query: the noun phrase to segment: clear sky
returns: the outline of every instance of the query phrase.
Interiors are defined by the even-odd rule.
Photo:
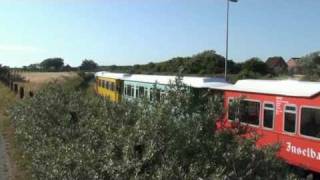
[[[220,54],[225,55],[226,5],[226,0],[0,0],[0,64],[15,66],[20,66],[38,62],[50,57],[63,57],[66,63],[73,65],[79,65],[84,58],[92,59],[103,65],[126,65],[162,61],[178,56],[189,56],[204,50],[213,49]],[[239,0],[239,2],[230,4],[230,58],[236,61],[243,61],[251,57],[259,57],[264,59],[270,56],[280,55],[286,58],[300,56],[320,49],[320,0]]]

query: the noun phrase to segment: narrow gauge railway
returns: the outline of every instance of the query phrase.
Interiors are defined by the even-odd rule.
[[[313,172],[320,173],[320,83],[316,82],[307,82],[291,80],[240,80],[234,84],[228,84],[222,79],[217,78],[195,77],[183,77],[182,82],[194,89],[199,89],[221,91],[224,96],[224,107],[226,110],[225,116],[217,123],[218,127],[231,127],[233,122],[238,122],[252,129],[261,136],[257,143],[258,146],[273,144],[280,144],[279,157],[285,160],[288,164]],[[96,74],[96,88],[97,94],[108,97],[113,101],[118,102],[123,98],[128,99],[146,96],[151,99],[154,98],[161,98],[170,83],[174,82],[175,76],[137,75],[122,74],[118,73],[100,72]],[[156,97],[152,97],[151,93],[155,83],[158,83]],[[230,105],[236,100],[239,100],[239,105],[236,109]]]

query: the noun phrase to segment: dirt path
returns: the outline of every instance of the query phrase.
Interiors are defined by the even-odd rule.
[[[6,152],[5,143],[2,135],[0,133],[0,180],[7,180],[8,178],[7,161],[7,157]]]

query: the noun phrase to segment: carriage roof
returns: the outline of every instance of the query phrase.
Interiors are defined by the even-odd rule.
[[[225,90],[234,91],[248,92],[266,94],[280,95],[296,97],[311,97],[317,95],[320,91],[320,82],[311,82],[292,80],[253,80],[247,79],[249,80],[241,80],[237,81],[234,85],[230,85],[218,87],[210,87],[213,89]]]
[[[104,72],[103,72],[99,72],[95,74],[95,76],[102,77],[118,79],[126,81],[132,81],[146,83],[155,83],[167,85],[174,83],[177,78],[177,76],[156,75],[133,74],[118,73]],[[198,88],[202,88],[217,87],[229,85],[223,78],[207,77],[183,76],[185,77],[182,77],[182,82],[187,85],[193,87]]]

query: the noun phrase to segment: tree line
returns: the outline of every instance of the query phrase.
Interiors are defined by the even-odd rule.
[[[68,64],[66,64],[64,63],[64,59],[60,58],[49,58],[44,60],[40,63],[35,64],[31,64],[27,66],[23,66],[22,69],[22,70],[29,71],[42,71],[51,72],[70,71],[75,71],[79,70],[86,71],[94,71],[98,69],[98,65],[95,61],[86,59],[82,61],[81,65],[78,67],[73,67]]]
[[[147,64],[142,65],[124,66],[118,66],[114,65],[110,66],[104,66],[100,68],[104,70],[118,72],[136,73],[155,74],[175,74],[178,72],[189,75],[221,75],[224,73],[225,65],[225,58],[217,53],[213,50],[208,50],[197,54],[190,57],[179,57],[173,58],[167,61],[156,63],[151,62]],[[264,61],[259,58],[255,57],[249,59],[244,62],[236,62],[232,60],[228,60],[228,74],[235,74],[242,78],[248,78],[259,77],[268,75],[271,76],[275,76],[288,73],[287,64],[283,58],[279,56],[274,56],[276,57],[271,57]]]
[[[213,50],[207,50],[189,57],[177,57],[161,62],[155,63],[151,62],[147,64],[138,64],[130,66],[119,66],[115,65],[107,66],[100,66],[93,60],[84,59],[79,67],[72,67],[67,64],[65,66],[63,58],[51,58],[43,60],[41,63],[28,65],[22,68],[23,70],[32,71],[74,71],[78,70],[87,71],[100,71],[105,70],[105,71],[129,73],[142,74],[175,74],[178,72],[188,75],[223,75],[225,66],[225,58],[217,53]],[[320,60],[319,52],[314,52],[295,60],[296,66],[294,69],[290,69],[283,57],[279,56],[269,57],[264,61],[258,57],[254,57],[242,62],[236,62],[232,60],[228,60],[228,74],[235,80],[245,78],[271,78],[284,75],[289,76],[295,74],[300,74],[305,75],[305,79],[310,80],[319,80],[320,74],[319,68]]]

